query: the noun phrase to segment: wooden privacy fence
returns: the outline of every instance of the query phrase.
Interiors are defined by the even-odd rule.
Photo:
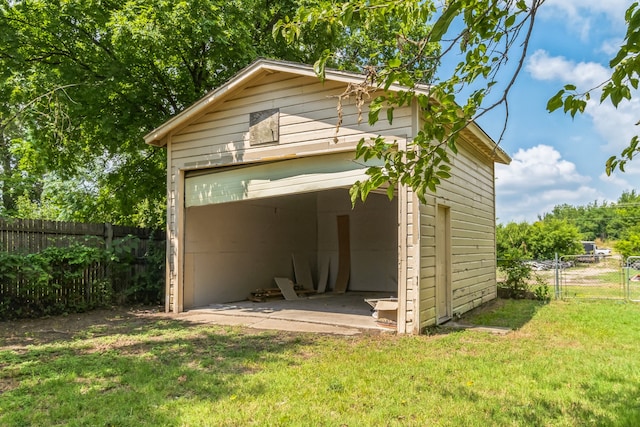
[[[30,316],[86,309],[114,302],[123,302],[127,300],[146,302],[161,298],[164,261],[164,233],[156,232],[149,229],[115,225],[104,223],[78,223],[38,220],[0,219],[0,254],[2,258],[0,266],[0,318]]]
[[[147,241],[152,233],[150,229],[113,225],[106,223],[80,223],[25,219],[0,219],[0,250],[7,252],[36,253],[50,246],[65,247],[73,243],[80,243],[104,247],[108,247],[115,239],[130,236],[138,237]]]

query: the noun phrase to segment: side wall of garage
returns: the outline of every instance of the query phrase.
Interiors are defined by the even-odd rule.
[[[427,203],[420,206],[421,239],[420,278],[420,328],[436,324],[437,319],[436,306],[436,243],[435,234],[437,205],[445,206],[449,211],[450,247],[449,265],[451,286],[450,305],[451,315],[460,314],[496,297],[495,213],[494,180],[494,163],[462,140],[458,145],[458,154],[451,157],[452,169],[452,177],[442,182],[436,194],[427,198]]]

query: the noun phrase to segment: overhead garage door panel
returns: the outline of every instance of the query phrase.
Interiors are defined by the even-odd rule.
[[[202,175],[187,177],[185,181],[185,202],[187,207],[221,203],[309,192],[353,185],[356,181],[368,178],[365,172],[369,166],[380,165],[381,163],[354,161],[355,154],[351,152],[300,158],[217,172]]]

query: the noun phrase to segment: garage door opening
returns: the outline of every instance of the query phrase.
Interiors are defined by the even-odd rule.
[[[347,187],[314,192],[189,207],[185,208],[184,289],[184,309],[246,300],[249,294],[256,289],[275,287],[274,277],[294,277],[292,255],[299,256],[308,262],[316,287],[322,266],[329,259],[328,291],[332,290],[337,278],[339,257],[337,216],[349,216],[350,268],[348,292],[382,292],[389,296],[398,294],[398,211],[397,198],[391,201],[383,194],[370,194],[365,203],[359,203],[352,209]]]

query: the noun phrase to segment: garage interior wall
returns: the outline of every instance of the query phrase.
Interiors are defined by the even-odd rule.
[[[338,252],[337,215],[350,215],[351,271],[348,291],[383,291],[395,296],[397,292],[398,251],[397,240],[398,228],[397,203],[380,194],[371,194],[365,203],[359,203],[352,209],[347,188],[309,193],[185,208],[184,308],[245,300],[254,289],[275,287],[273,277],[294,277],[292,254],[300,255],[308,260],[316,286],[320,267],[326,259],[330,259],[329,290],[335,284],[338,268]]]

